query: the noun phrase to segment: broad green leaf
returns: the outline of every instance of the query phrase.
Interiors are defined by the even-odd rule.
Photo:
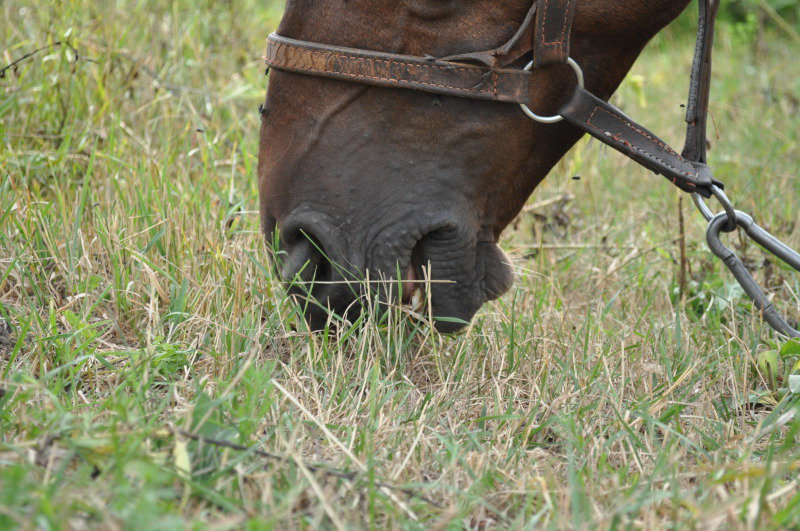
[[[788,341],[781,347],[780,354],[782,358],[791,357],[800,357],[800,341],[792,339]]]

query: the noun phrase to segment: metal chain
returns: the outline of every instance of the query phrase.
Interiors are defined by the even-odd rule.
[[[771,254],[800,272],[800,254],[779,240],[767,231],[755,223],[750,215],[734,209],[731,203],[721,189],[713,186],[712,193],[724,207],[724,211],[715,216],[699,194],[693,194],[694,201],[699,211],[709,223],[706,238],[709,247],[716,256],[720,258],[762,314],[765,321],[779,333],[792,338],[800,338],[800,332],[789,325],[777,310],[739,257],[721,242],[721,232],[732,232],[738,228],[743,229],[747,236]]]

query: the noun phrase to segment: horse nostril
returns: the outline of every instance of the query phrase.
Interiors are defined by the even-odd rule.
[[[282,258],[280,273],[281,278],[286,282],[293,283],[310,283],[316,281],[327,281],[331,269],[330,264],[324,250],[317,240],[304,231],[300,231],[283,246],[285,253]]]

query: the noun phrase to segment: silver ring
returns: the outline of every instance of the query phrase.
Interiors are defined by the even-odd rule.
[[[703,216],[708,223],[714,218],[714,214],[710,209],[705,202],[703,198],[700,194],[696,193],[692,193],[692,198],[696,206]]]
[[[722,189],[715,185],[711,185],[710,190],[723,207],[727,215],[727,223],[723,230],[725,232],[734,232],[738,227],[736,212],[730,201]]]
[[[727,224],[722,228],[723,232],[733,232],[738,227],[737,213],[732,204],[722,189],[715,185],[710,186],[712,194],[721,204],[727,216]],[[695,204],[705,219],[710,222],[716,217],[705,202],[703,198],[697,193],[692,193],[692,197]]]
[[[549,124],[557,123],[563,120],[563,116],[557,115],[546,117],[540,116],[536,114],[525,104],[519,104],[525,114],[533,120],[540,123]],[[584,75],[582,69],[576,61],[570,57],[568,58],[566,63],[573,69],[577,78],[578,87],[584,88]],[[522,70],[531,71],[534,65],[533,60]]]

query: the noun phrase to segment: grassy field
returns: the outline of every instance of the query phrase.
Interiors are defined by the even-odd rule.
[[[258,113],[266,85],[260,58],[266,36],[281,17],[279,1],[9,1],[0,4],[0,63],[7,64],[41,47],[49,46],[5,73],[0,87],[0,528],[346,527],[473,528],[499,527],[608,528],[630,527],[775,528],[800,526],[799,402],[784,390],[794,358],[771,362],[769,352],[788,347],[760,321],[727,272],[705,249],[703,221],[673,187],[594,142],[582,141],[536,193],[502,245],[514,259],[519,278],[512,293],[484,308],[466,333],[445,338],[395,312],[388,324],[365,323],[362,333],[309,335],[272,274],[258,226],[256,172]],[[710,159],[737,205],[795,247],[800,246],[800,126],[800,43],[790,32],[724,24],[719,35]],[[681,145],[683,104],[693,44],[689,21],[657,37],[613,100],[674,144]],[[795,322],[800,316],[800,279],[739,236],[728,239]]]

